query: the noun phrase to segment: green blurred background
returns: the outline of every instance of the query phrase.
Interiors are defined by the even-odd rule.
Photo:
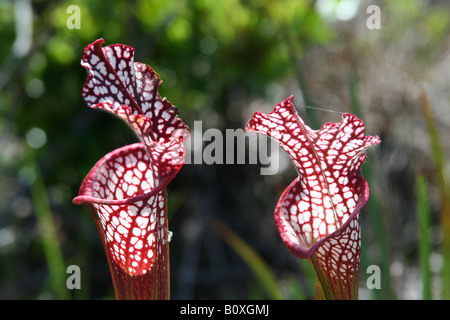
[[[255,111],[269,112],[279,102],[292,95],[299,114],[315,130],[324,122],[339,122],[341,112],[352,112],[365,121],[367,135],[380,135],[382,143],[368,151],[368,158],[363,170],[371,188],[371,200],[361,213],[363,246],[359,298],[366,299],[449,299],[450,223],[448,176],[450,121],[450,41],[450,5],[449,1],[427,0],[369,1],[363,0],[282,1],[268,0],[60,1],[0,0],[0,299],[114,299],[108,267],[99,236],[87,207],[72,205],[82,180],[97,160],[110,151],[137,140],[128,127],[108,114],[87,108],[80,95],[87,71],[79,65],[85,45],[104,37],[106,44],[123,43],[136,48],[136,60],[151,65],[164,81],[160,92],[180,109],[180,116],[191,128],[196,120],[203,120],[203,128],[242,129]],[[297,175],[294,168],[282,151],[281,168],[277,175],[260,176],[260,165],[185,165],[169,188],[170,229],[175,233],[171,245],[171,295],[173,299],[314,299],[314,276],[307,262],[300,261],[289,253],[280,239],[273,220],[273,211],[281,193]],[[66,268],[73,264],[81,267],[81,289],[69,291],[66,286]],[[370,264],[380,266],[382,288],[370,290],[366,284]],[[67,23],[73,13],[66,10],[72,5],[80,7],[80,29],[70,29]],[[366,11],[374,3],[380,10],[380,29],[369,29],[372,11]]]

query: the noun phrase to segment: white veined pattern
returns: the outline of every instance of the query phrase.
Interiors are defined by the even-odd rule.
[[[110,258],[121,268],[129,274],[140,275],[147,273],[152,267],[159,251],[163,250],[158,246],[167,244],[167,223],[165,213],[165,191],[155,187],[153,176],[152,167],[148,165],[148,157],[143,144],[138,143],[117,149],[100,160],[85,180],[80,190],[81,198],[87,193],[93,200],[89,201],[95,209],[99,221],[98,225],[103,235]]]
[[[275,139],[290,156],[299,172],[299,177],[293,181],[283,193],[275,207],[275,219],[280,235],[288,249],[295,255],[301,258],[314,258],[330,283],[339,290],[341,282],[352,283],[349,287],[354,288],[359,268],[360,242],[359,212],[367,201],[369,194],[367,182],[361,174],[361,167],[366,157],[365,150],[381,140],[376,136],[365,136],[364,123],[352,114],[343,114],[341,123],[326,123],[318,130],[313,130],[307,126],[299,116],[293,104],[293,96],[275,106],[274,110],[268,114],[256,112],[246,126],[246,130],[265,134]],[[353,296],[345,292],[342,292],[343,296]]]
[[[105,109],[126,122],[140,139],[140,143],[119,148],[103,157],[94,167],[84,180],[78,197],[73,200],[77,204],[84,203],[88,205],[94,216],[106,250],[113,277],[113,282],[119,297],[136,298],[168,298],[168,244],[172,233],[167,229],[166,204],[166,187],[175,176],[184,163],[185,150],[182,142],[189,134],[188,128],[178,117],[178,109],[165,99],[160,97],[158,89],[161,84],[159,76],[150,66],[134,61],[134,49],[123,44],[112,45],[102,48],[103,39],[98,39],[86,47],[81,63],[89,72],[81,94],[89,107]]]

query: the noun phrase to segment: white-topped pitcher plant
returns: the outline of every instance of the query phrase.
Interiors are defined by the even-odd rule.
[[[313,130],[306,125],[296,112],[292,96],[276,105],[272,112],[266,115],[259,112],[255,113],[246,126],[246,130],[265,134],[276,140],[292,159],[298,171],[299,175],[282,194],[276,206],[274,215],[277,227],[283,241],[292,254],[300,258],[307,258],[313,265],[317,276],[316,287],[316,299],[358,299],[358,278],[361,244],[359,214],[369,197],[369,187],[361,172],[361,167],[366,157],[365,150],[381,141],[378,136],[365,136],[365,127],[363,122],[353,115],[343,114],[341,123],[327,123],[318,130]]]
[[[178,109],[165,99],[160,97],[158,89],[162,81],[150,66],[134,61],[134,49],[128,46],[119,44],[102,47],[103,39],[99,39],[86,47],[81,63],[88,71],[87,79],[82,91],[82,96],[89,107],[103,109],[122,119],[134,130],[140,142],[119,148],[109,153],[99,160],[83,181],[78,195],[73,202],[77,204],[86,204],[92,213],[104,245],[112,277],[117,299],[170,299],[169,245],[171,234],[168,228],[166,188],[184,164],[185,149],[182,142],[189,136],[188,128],[178,117]]]

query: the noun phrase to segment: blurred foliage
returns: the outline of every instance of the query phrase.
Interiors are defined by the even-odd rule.
[[[449,2],[418,0],[374,1],[381,8],[381,30],[368,30],[366,9],[373,1],[357,0],[278,1],[270,0],[180,0],[88,1],[0,0],[0,182],[0,298],[58,298],[54,277],[46,249],[33,192],[46,192],[51,219],[43,219],[55,229],[64,265],[76,264],[82,269],[82,289],[69,292],[73,298],[113,298],[112,287],[103,248],[88,209],[71,202],[85,176],[98,159],[113,149],[136,140],[124,123],[107,114],[87,108],[80,95],[87,72],[79,64],[85,45],[104,37],[106,44],[123,43],[136,48],[136,60],[151,65],[164,81],[160,92],[180,108],[180,116],[191,127],[195,120],[203,120],[203,128],[243,128],[254,111],[267,111],[293,93],[300,115],[314,128],[327,121],[339,122],[339,112],[351,112],[356,100],[359,116],[365,121],[368,135],[380,134],[382,145],[369,152],[366,166],[370,168],[370,187],[376,203],[361,214],[363,240],[364,266],[375,264],[383,267],[384,283],[391,289],[375,292],[365,289],[366,270],[361,269],[361,298],[421,298],[415,176],[419,167],[428,181],[431,243],[430,261],[432,298],[441,299],[442,241],[440,222],[445,195],[435,192],[439,187],[425,120],[418,101],[422,89],[428,94],[436,128],[442,138],[443,160],[449,162],[449,145],[445,143],[450,128],[448,75],[450,70],[449,37]],[[284,248],[273,221],[273,210],[280,194],[296,174],[291,165],[283,166],[276,176],[259,176],[259,165],[185,165],[169,189],[170,227],[174,232],[171,248],[172,298],[250,298],[256,296],[251,268],[212,229],[211,225],[217,217],[257,252],[290,293],[294,287],[306,299],[315,297],[308,271]],[[80,30],[67,27],[69,5],[79,6],[81,15]],[[305,109],[305,105],[327,109],[335,112]],[[375,229],[372,223],[379,210],[379,215]]]

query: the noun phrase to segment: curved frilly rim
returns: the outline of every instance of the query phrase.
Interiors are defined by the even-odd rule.
[[[92,196],[93,192],[92,188],[93,182],[100,168],[120,154],[125,154],[140,148],[144,153],[147,147],[142,143],[134,143],[136,144],[127,145],[114,150],[103,157],[97,162],[84,179],[81,185],[78,196],[73,199],[73,203],[78,205],[81,204],[93,204],[116,205],[122,205],[134,203],[140,201],[145,200],[165,189],[167,186],[177,173],[177,169],[169,176],[167,176],[160,180],[157,186],[146,192],[133,196],[120,199],[104,199]]]

